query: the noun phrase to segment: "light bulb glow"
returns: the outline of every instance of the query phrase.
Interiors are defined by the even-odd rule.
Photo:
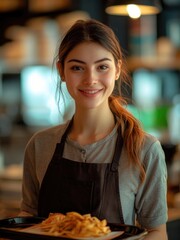
[[[139,18],[141,15],[141,11],[139,7],[137,5],[133,4],[129,4],[128,6],[127,4],[127,11],[130,17],[133,18]]]

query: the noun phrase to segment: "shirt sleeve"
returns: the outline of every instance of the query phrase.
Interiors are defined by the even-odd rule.
[[[165,160],[165,156],[159,141],[155,141],[148,150],[145,154],[143,163],[146,171],[146,177],[144,182],[140,186],[137,193],[135,203],[137,218],[138,223],[143,227],[148,228],[152,228],[160,225],[166,223],[167,219],[167,169]]]
[[[24,156],[23,173],[22,192],[21,212],[25,212],[32,215],[36,216],[37,214],[38,195],[39,191],[39,183],[36,175],[35,158],[35,144],[33,140],[31,139],[27,145]]]
[[[68,122],[65,124],[56,126],[46,129],[40,131],[34,134],[29,141],[26,147],[24,155],[23,170],[22,192],[21,211],[35,216],[38,214],[38,205],[39,191],[46,171],[55,149],[56,145],[60,140],[61,136],[68,124]]]

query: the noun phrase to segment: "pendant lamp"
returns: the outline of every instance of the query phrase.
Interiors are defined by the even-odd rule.
[[[106,9],[105,8],[106,13],[114,15],[121,15],[128,16],[128,15],[133,18],[137,18],[141,16],[142,15],[147,15],[158,14],[161,10],[161,5],[159,1],[160,0],[116,0],[112,1],[109,1],[109,5],[108,3]]]

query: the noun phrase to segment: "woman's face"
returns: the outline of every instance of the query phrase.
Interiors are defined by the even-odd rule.
[[[64,69],[60,70],[61,76],[66,83],[68,91],[75,101],[77,109],[78,107],[85,108],[95,108],[104,105],[108,106],[108,99],[112,92],[114,88],[115,81],[119,76],[121,67],[121,63],[119,61],[118,65],[115,65],[114,57],[110,52],[100,45],[96,43],[92,42],[83,42],[78,45],[70,51],[65,60]]]

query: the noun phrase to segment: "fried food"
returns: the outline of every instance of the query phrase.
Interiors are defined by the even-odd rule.
[[[82,215],[76,212],[69,212],[65,215],[58,213],[50,214],[48,218],[46,219],[40,224],[41,230],[47,232],[56,236],[60,236],[76,238],[83,237],[98,237],[103,236],[111,232],[106,220],[100,220],[96,217],[92,217],[91,214],[88,214]]]

